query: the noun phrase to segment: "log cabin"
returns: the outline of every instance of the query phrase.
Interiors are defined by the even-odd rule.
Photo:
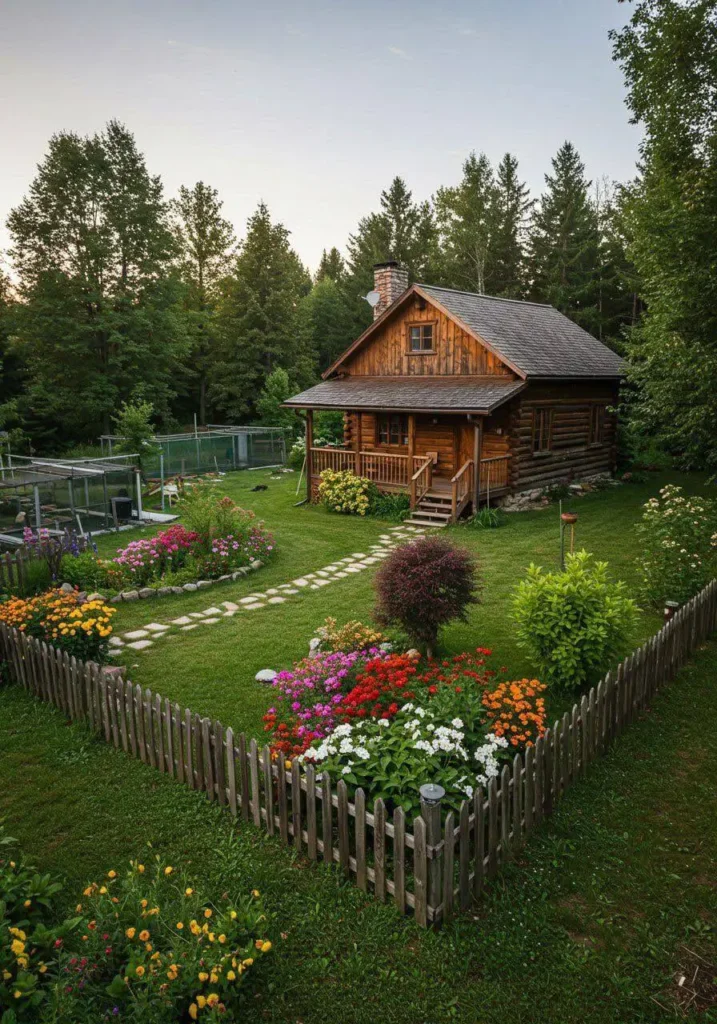
[[[620,357],[552,306],[420,284],[408,285],[407,271],[392,261],[375,266],[374,321],[324,373],[321,382],[284,403],[306,413],[306,467],[308,500],[315,500],[323,470],[348,470],[374,481],[380,490],[409,493],[413,522],[436,526],[453,522],[485,502],[499,503],[512,495],[564,482],[581,481],[614,472],[616,457],[616,405],[621,372]],[[344,446],[324,449],[314,445],[313,414],[320,409],[344,412]]]

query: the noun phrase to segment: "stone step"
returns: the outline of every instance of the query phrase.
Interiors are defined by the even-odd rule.
[[[429,520],[413,516],[405,521],[411,525],[436,528],[445,528],[448,524],[448,520]]]

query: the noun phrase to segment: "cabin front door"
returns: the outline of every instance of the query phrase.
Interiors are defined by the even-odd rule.
[[[456,472],[468,461],[474,458],[475,433],[476,425],[471,422],[464,422],[458,425],[458,455],[456,467]]]

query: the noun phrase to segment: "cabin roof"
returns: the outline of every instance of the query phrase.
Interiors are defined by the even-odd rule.
[[[528,377],[591,378],[617,378],[621,376],[622,361],[617,354],[552,306],[530,302],[489,296],[422,284],[415,286],[416,290],[443,308],[491,346],[497,354]]]
[[[326,380],[291,398],[283,405],[300,408],[376,411],[428,412],[465,412],[487,415],[526,386],[524,381],[498,376],[470,377],[406,377],[400,376],[375,378],[364,376],[350,376]]]

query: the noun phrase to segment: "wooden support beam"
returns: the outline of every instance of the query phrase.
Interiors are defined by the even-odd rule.
[[[312,474],[313,470],[312,463],[313,431],[313,410],[307,408],[306,413],[306,432],[305,436],[306,458],[307,497],[310,503],[312,499]]]
[[[473,512],[475,513],[479,510],[480,488],[480,481],[482,450],[483,430],[483,419],[481,418],[474,423],[474,452],[473,456],[474,466],[474,483],[473,506]]]

